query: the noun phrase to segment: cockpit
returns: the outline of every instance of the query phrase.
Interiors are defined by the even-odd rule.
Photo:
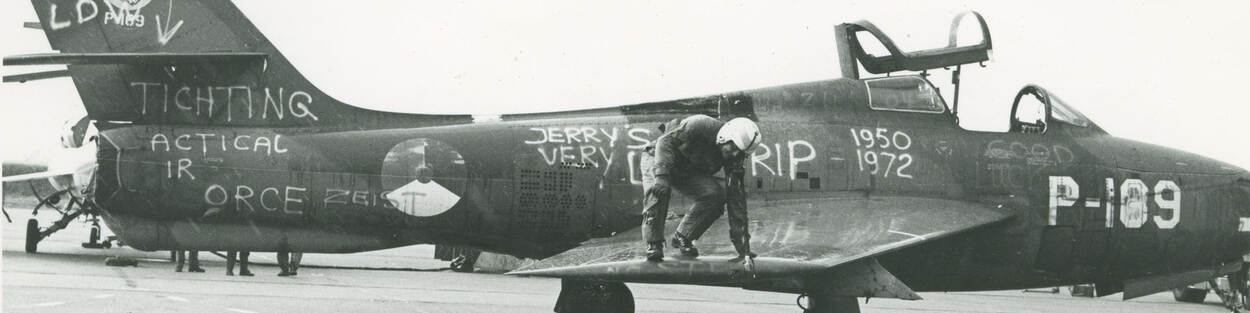
[[[838,50],[843,78],[860,79],[860,69],[873,74],[886,74],[886,77],[862,79],[868,91],[868,105],[872,110],[940,114],[950,114],[958,124],[960,76],[964,65],[979,64],[983,67],[992,54],[992,40],[987,26],[982,16],[975,12],[966,12],[956,16],[951,25],[948,46],[939,48],[910,52],[905,52],[877,27],[868,21],[841,24],[836,27]],[[1057,123],[1076,127],[1098,129],[1089,119],[1055,95],[1039,86],[1027,85],[1017,93],[1012,103],[1008,132],[1042,134]],[[948,105],[937,88],[928,79],[930,70],[950,70],[953,89],[953,101]],[[980,28],[981,42],[969,45],[959,45],[958,35],[961,22],[965,17],[973,17]],[[885,51],[884,55],[877,55],[867,52],[859,37],[861,33],[866,33],[879,43],[878,47]],[[920,75],[890,76],[899,71],[919,72]]]
[[[1029,85],[1020,90],[1013,101],[1009,132],[1032,133],[1044,133],[1052,123],[1063,123],[1067,125],[1079,127],[1088,127],[1093,124],[1089,119],[1058,97],[1039,86]]]

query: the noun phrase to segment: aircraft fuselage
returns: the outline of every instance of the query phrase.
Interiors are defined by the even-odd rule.
[[[188,249],[274,251],[284,245],[294,252],[354,252],[422,243],[465,245],[526,257],[542,258],[564,251],[589,238],[606,236],[639,226],[642,195],[638,161],[644,145],[660,135],[659,124],[692,114],[757,117],[765,139],[746,166],[751,216],[788,214],[772,204],[896,195],[986,203],[1016,217],[1002,223],[882,256],[881,263],[918,291],[1016,288],[1074,282],[1111,281],[1219,264],[1247,253],[1250,191],[1244,170],[1196,155],[1112,137],[1093,126],[1054,122],[1042,133],[964,131],[926,80],[907,76],[874,80],[837,79],[672,101],[582,111],[502,116],[497,119],[438,126],[372,131],[368,140],[359,140],[352,130],[201,126],[123,125],[104,130],[99,155],[100,168],[95,196],[112,228],[129,244],[144,250]],[[753,224],[753,245],[785,245],[808,227],[796,214],[789,229]],[[674,211],[682,213],[689,200],[676,200]]]

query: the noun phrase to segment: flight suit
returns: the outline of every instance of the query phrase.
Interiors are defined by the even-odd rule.
[[[725,160],[716,141],[716,134],[725,123],[705,115],[692,115],[669,129],[644,150],[640,164],[643,180],[644,200],[642,233],[645,241],[651,243],[664,241],[664,224],[667,214],[672,189],[694,199],[695,203],[678,227],[677,234],[689,240],[697,240],[723,214],[728,210],[731,239],[738,248],[750,239],[747,229],[747,209],[745,201],[745,190],[742,186],[745,158],[740,160]],[[667,176],[670,186],[657,183],[657,176]],[[723,170],[728,178],[728,189],[724,178],[713,176]]]

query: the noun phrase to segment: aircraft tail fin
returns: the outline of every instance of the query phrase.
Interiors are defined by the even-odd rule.
[[[413,115],[372,111],[344,104],[328,96],[303,77],[240,11],[232,2],[224,0],[31,0],[52,48],[61,53],[8,57],[5,65],[66,64],[89,115],[96,120],[121,121],[139,124],[294,127],[366,125],[372,128],[413,124]]]

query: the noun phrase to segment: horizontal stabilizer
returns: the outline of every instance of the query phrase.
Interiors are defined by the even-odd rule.
[[[42,29],[41,23],[37,22],[23,22],[23,27],[30,29]]]
[[[71,171],[64,171],[62,172],[43,172],[26,174],[7,176],[0,178],[0,182],[16,182],[32,180],[39,179],[44,179],[59,176],[67,175],[71,175],[74,173]]]
[[[82,65],[103,64],[166,65],[212,63],[223,63],[257,61],[263,60],[268,56],[264,53],[250,52],[207,52],[185,53],[172,53],[157,52],[153,53],[45,53],[10,56],[3,58],[3,65],[9,66],[24,65],[46,65],[65,64]]]
[[[7,83],[10,82],[19,82],[23,83],[29,81],[65,77],[70,75],[68,70],[55,70],[53,71],[47,71],[13,75],[3,76],[3,82]]]

